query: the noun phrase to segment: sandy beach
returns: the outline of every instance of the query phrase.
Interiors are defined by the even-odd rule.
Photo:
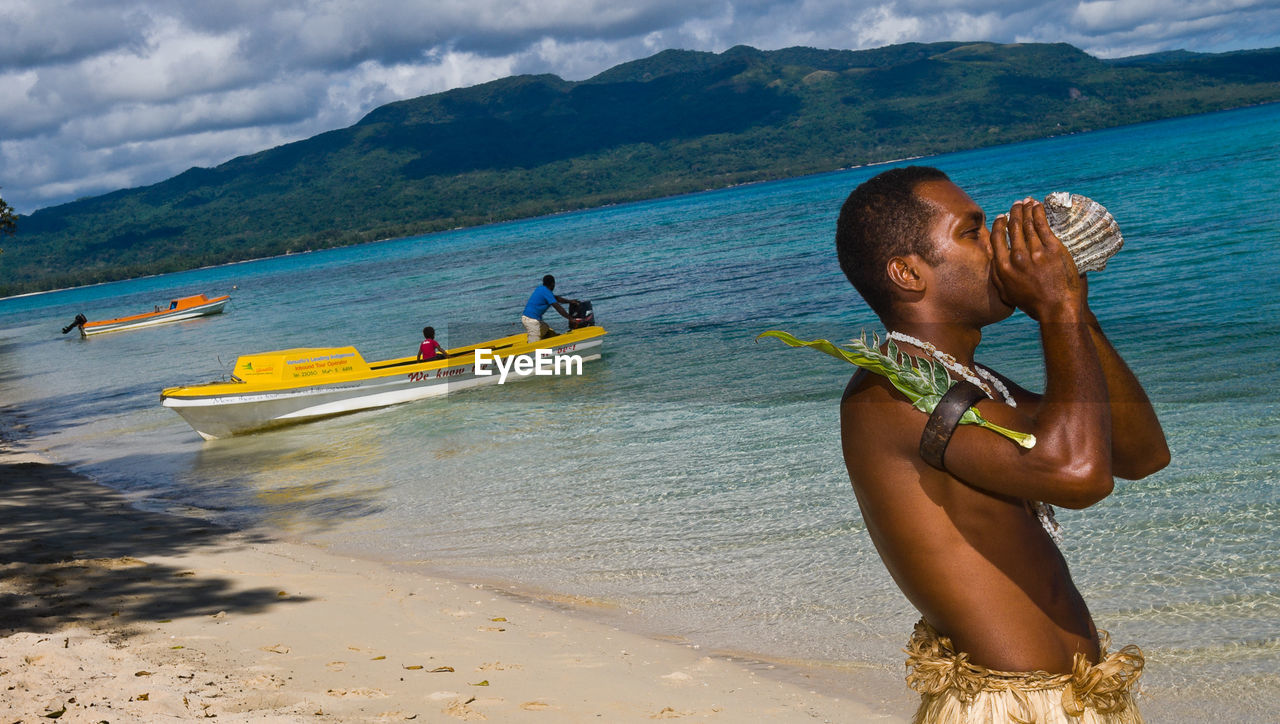
[[[220,721],[391,721],[634,722],[668,719],[733,722],[826,722],[899,721],[854,700],[824,695],[799,684],[766,675],[764,666],[708,655],[692,646],[649,638],[486,586],[435,579],[372,562],[339,557],[308,545],[278,541],[258,532],[227,530],[193,518],[137,509],[124,496],[22,450],[19,444],[0,442],[0,564],[0,711],[4,722],[119,722],[216,718]]]

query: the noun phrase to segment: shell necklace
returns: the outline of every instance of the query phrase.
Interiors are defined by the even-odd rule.
[[[1016,407],[1016,403],[1009,391],[1000,379],[986,369],[979,367],[976,371],[962,364],[951,355],[939,350],[932,344],[897,331],[888,331],[887,338],[900,342],[910,344],[924,351],[950,371],[978,387],[991,399],[996,399],[993,389],[998,391],[1004,402],[1012,407]],[[1044,529],[1056,543],[1062,544],[1062,527],[1056,520],[1053,507],[1041,501],[1028,501],[1027,501]]]
[[[978,387],[991,399],[997,399],[994,390],[998,391],[1003,401],[1010,406],[1016,408],[1016,402],[1002,381],[986,369],[979,367],[976,371],[962,364],[953,356],[939,350],[932,344],[897,331],[889,331],[886,337],[896,341],[913,345],[923,350],[947,369]]]

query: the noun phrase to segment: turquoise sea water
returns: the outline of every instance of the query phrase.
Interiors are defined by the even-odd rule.
[[[256,525],[353,554],[534,593],[594,602],[593,610],[640,630],[677,636],[704,648],[822,668],[838,686],[850,677],[900,678],[902,646],[916,615],[894,587],[866,536],[839,454],[836,401],[851,369],[823,356],[752,338],[766,328],[842,340],[877,326],[839,271],[832,244],[835,216],[848,190],[885,167],[875,167],[0,301],[0,414],[50,457],[157,506],[193,509],[234,525]],[[1100,626],[1146,650],[1145,707],[1165,720],[1191,719],[1201,705],[1226,707],[1219,721],[1280,720],[1280,515],[1274,485],[1278,473],[1280,280],[1280,104],[929,158],[994,215],[1021,197],[1068,189],[1103,201],[1120,220],[1127,246],[1090,282],[1093,308],[1156,402],[1174,454],[1170,468],[1141,482],[1120,482],[1113,496],[1086,511],[1062,511],[1065,556]],[[450,345],[515,332],[526,296],[547,272],[557,274],[560,293],[591,300],[608,335],[605,357],[576,378],[541,379],[205,444],[158,400],[161,387],[223,378],[238,354],[301,346],[356,345],[368,360],[412,354],[427,323]],[[85,340],[58,331],[81,311],[92,319],[135,313],[177,295],[232,293],[226,315]],[[1035,327],[1020,315],[989,330],[978,358],[1035,388],[1041,376]],[[888,710],[905,715],[911,699],[904,686]]]

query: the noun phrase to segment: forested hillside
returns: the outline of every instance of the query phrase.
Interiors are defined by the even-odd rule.
[[[0,257],[0,295],[95,282],[647,198],[709,188],[1280,100],[1280,49],[1211,54],[1179,52],[1103,61],[1067,45],[1005,45],[953,42],[898,45],[863,52],[793,48],[767,52],[739,46],[720,54],[672,50],[613,68],[582,82],[569,82],[550,75],[514,77],[379,107],[353,126],[229,161],[214,168],[195,168],[155,185],[84,199],[21,216]]]

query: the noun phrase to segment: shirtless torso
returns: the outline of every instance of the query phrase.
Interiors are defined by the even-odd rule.
[[[1071,579],[1065,560],[1025,499],[978,489],[924,463],[917,450],[926,417],[906,404],[883,378],[860,371],[850,382],[841,406],[843,447],[855,493],[871,537],[896,584],[933,627],[951,637],[957,649],[969,653],[975,663],[1005,671],[1043,670],[1057,673],[1070,671],[1073,655],[1082,650],[1091,662],[1098,659],[1096,632],[1089,611]],[[1025,405],[1031,400],[1025,391],[1010,385],[1010,391]],[[979,403],[984,414],[994,403]]]
[[[1033,511],[1030,500],[1071,508],[1089,507],[1111,494],[1115,476],[1136,480],[1160,469],[1170,460],[1163,432],[1142,387],[1106,338],[1087,301],[1088,285],[1048,226],[1042,207],[1030,199],[1018,202],[987,229],[982,209],[946,178],[920,181],[911,192],[932,210],[925,226],[931,254],[901,252],[888,258],[882,271],[889,290],[877,310],[885,327],[927,342],[970,368],[984,327],[1020,309],[1039,324],[1045,369],[1045,392],[1033,394],[1001,376],[1017,406],[986,398],[976,404],[983,416],[997,425],[1037,436],[1035,448],[1023,449],[1002,436],[972,424],[957,427],[938,470],[920,457],[919,446],[927,418],[882,376],[860,372],[851,379],[840,404],[843,455],[868,532],[893,579],[930,625],[979,665],[1002,671],[1068,673],[1077,652],[1096,663],[1100,652],[1095,625],[1060,552]],[[841,260],[852,280],[864,272],[852,256]],[[927,350],[899,344],[903,353],[927,358]]]

